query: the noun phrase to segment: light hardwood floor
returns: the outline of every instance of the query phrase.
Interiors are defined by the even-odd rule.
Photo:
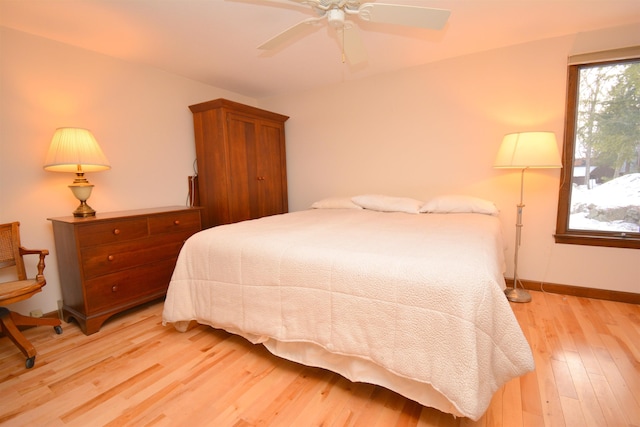
[[[511,304],[533,350],[537,367],[534,372],[511,381],[496,393],[486,414],[477,422],[452,416],[420,405],[382,388],[366,384],[352,383],[335,374],[319,369],[306,367],[274,357],[265,349],[222,331],[200,326],[185,333],[161,325],[162,302],[130,311],[107,322],[99,332],[90,336],[83,335],[75,324],[63,324],[65,332],[58,336],[48,326],[31,329],[25,332],[39,351],[34,369],[25,370],[23,357],[6,337],[0,338],[0,424],[22,426],[321,426],[623,426],[640,426],[640,306],[629,304],[536,292],[532,292],[534,300],[528,304]]]

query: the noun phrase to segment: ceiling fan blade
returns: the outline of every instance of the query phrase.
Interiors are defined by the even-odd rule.
[[[367,53],[357,28],[352,25],[348,27],[346,25],[343,29],[338,31],[338,39],[345,57],[349,64],[353,66],[363,63],[367,61]]]
[[[372,3],[363,3],[359,9],[359,15],[361,19],[372,22],[393,24],[407,26],[439,30],[443,28],[449,18],[450,12],[449,10],[403,5]]]
[[[278,34],[262,44],[258,46],[258,49],[265,50],[269,50],[277,48],[280,45],[294,38],[299,37],[309,31],[313,24],[317,23],[322,17],[316,18],[308,18],[298,23]]]

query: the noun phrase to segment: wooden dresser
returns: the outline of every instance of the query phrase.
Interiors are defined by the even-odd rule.
[[[165,207],[159,208],[96,214],[93,218],[60,217],[48,219],[53,223],[56,252],[63,299],[62,312],[65,321],[76,320],[85,334],[95,333],[110,316],[135,306],[165,296],[179,251],[187,238],[201,229],[201,208]]]

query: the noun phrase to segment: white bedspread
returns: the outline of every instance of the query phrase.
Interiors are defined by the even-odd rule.
[[[207,229],[191,237],[182,248],[169,288],[163,314],[163,323],[174,323],[177,328],[191,320],[242,335],[255,343],[262,342],[274,353],[298,362],[331,369],[354,381],[369,382],[385,386],[425,405],[477,420],[486,410],[495,391],[506,382],[535,368],[531,350],[504,295],[503,250],[499,221],[496,217],[478,214],[421,214],[389,213],[352,209],[318,209],[280,215]]]

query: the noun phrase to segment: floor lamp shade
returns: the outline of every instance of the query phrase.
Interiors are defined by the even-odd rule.
[[[44,165],[45,170],[57,172],[72,172],[77,174],[73,184],[69,186],[71,190],[80,203],[77,209],[73,212],[74,216],[81,217],[95,216],[95,211],[85,203],[94,187],[84,177],[84,172],[95,172],[110,169],[109,163],[92,133],[88,129],[64,127],[56,130],[51,141]]]
[[[532,296],[522,287],[518,289],[518,264],[519,248],[521,244],[521,230],[523,226],[522,217],[524,205],[523,201],[524,185],[524,171],[529,168],[561,168],[562,164],[554,132],[523,132],[508,134],[504,137],[494,163],[494,168],[514,168],[521,169],[520,202],[517,206],[516,239],[514,254],[514,269],[513,288],[508,288],[504,291],[508,299],[513,302],[529,302]]]
[[[554,132],[524,132],[508,134],[504,137],[494,163],[494,168],[558,168],[562,167],[560,156]]]

